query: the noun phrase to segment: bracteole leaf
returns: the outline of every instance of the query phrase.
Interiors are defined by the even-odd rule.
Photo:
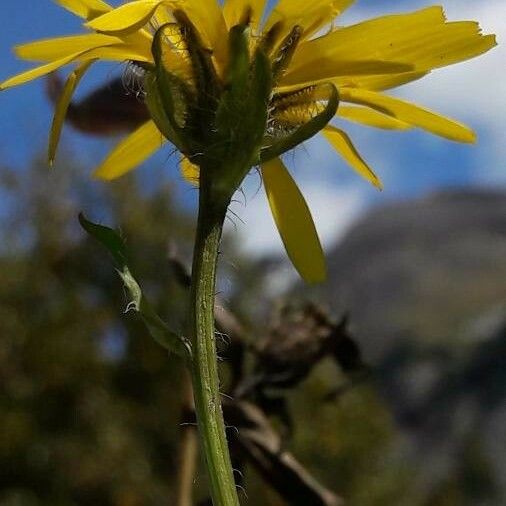
[[[191,359],[191,345],[185,338],[176,334],[168,326],[157,314],[144,295],[140,286],[132,274],[128,265],[126,244],[119,233],[108,227],[91,222],[80,212],[79,221],[83,229],[92,237],[105,247],[112,257],[117,271],[130,295],[132,301],[127,305],[127,310],[134,310],[140,315],[153,338],[163,347],[186,360]]]

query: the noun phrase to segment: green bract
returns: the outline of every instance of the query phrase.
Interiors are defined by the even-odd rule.
[[[191,360],[192,353],[191,345],[187,339],[170,329],[166,323],[160,318],[144,295],[140,286],[132,274],[128,264],[126,246],[121,236],[111,228],[94,223],[86,219],[84,215],[80,213],[79,220],[81,225],[86,232],[105,247],[112,257],[117,271],[125,286],[130,296],[131,300],[126,310],[133,310],[140,315],[151,335],[158,343],[169,351],[186,360]]]
[[[164,136],[178,148],[192,164],[200,168],[200,178],[205,177],[216,192],[229,199],[251,168],[279,156],[310,138],[323,129],[336,113],[339,101],[337,89],[330,83],[312,86],[293,92],[274,92],[274,84],[287,67],[300,39],[301,28],[295,27],[277,49],[274,57],[268,54],[273,52],[271,40],[280,26],[276,24],[252,52],[248,24],[239,24],[230,29],[228,38],[229,59],[223,79],[218,76],[209,51],[203,44],[190,20],[179,10],[174,13],[177,22],[163,25],[154,34],[152,48],[154,66],[149,68],[145,78],[147,104],[153,119]],[[170,60],[174,45],[189,59],[191,72],[173,70]],[[282,113],[292,110],[305,110],[298,122],[291,121],[289,129],[282,121]]]

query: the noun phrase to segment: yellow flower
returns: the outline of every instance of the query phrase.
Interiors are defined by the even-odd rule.
[[[261,58],[252,55],[262,53],[269,57],[270,75],[264,132],[258,150],[246,153],[246,160],[259,165],[273,216],[292,262],[306,280],[316,282],[325,278],[325,265],[321,247],[310,212],[298,188],[279,157],[282,153],[320,131],[340,155],[360,174],[377,187],[381,187],[380,181],[355,148],[349,136],[329,121],[342,119],[377,128],[399,130],[419,128],[454,141],[472,143],[476,135],[467,126],[426,109],[388,95],[384,91],[423,77],[434,69],[472,58],[486,52],[496,44],[494,35],[482,35],[476,22],[448,22],[441,7],[435,6],[411,13],[385,16],[347,27],[335,26],[333,21],[354,2],[350,0],[280,0],[263,22],[266,0],[225,0],[223,7],[215,0],[136,0],[114,8],[102,0],[54,0],[63,7],[85,19],[86,34],[38,41],[15,47],[16,54],[22,59],[40,62],[40,66],[4,81],[0,89],[18,85],[50,73],[67,64],[77,64],[67,81],[56,109],[50,137],[50,161],[53,160],[64,119],[74,90],[90,65],[98,60],[134,62],[140,73],[152,77],[146,87],[146,99],[152,118],[120,143],[94,173],[107,180],[121,176],[148,158],[166,142],[171,142],[183,153],[182,169],[188,180],[198,180],[202,139],[208,139],[219,114],[217,105],[212,114],[196,114],[206,93],[216,98],[229,92],[234,73],[240,74],[242,56],[238,47],[245,36],[251,60],[245,63],[261,65]],[[238,112],[235,117],[238,122],[251,120]],[[190,129],[186,122],[191,113],[194,121]],[[236,34],[232,27],[243,26]]]

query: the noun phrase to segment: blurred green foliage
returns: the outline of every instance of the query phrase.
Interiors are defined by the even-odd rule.
[[[12,196],[15,210],[2,222],[0,305],[0,504],[39,505],[115,505],[166,504],[172,493],[177,445],[180,365],[155,344],[135,317],[122,314],[127,302],[121,282],[98,245],[86,239],[77,225],[77,210],[84,209],[99,213],[98,218],[120,223],[125,235],[135,239],[130,245],[137,269],[160,304],[163,314],[181,315],[181,296],[167,269],[163,269],[170,240],[177,236],[182,248],[192,233],[191,224],[171,208],[170,187],[164,184],[154,195],[141,194],[134,179],[127,178],[106,190],[111,195],[97,195],[92,184],[86,182],[77,169],[48,173],[42,163],[36,163],[25,175],[3,170],[3,191]]]
[[[0,212],[0,506],[130,506],[175,504],[179,426],[182,403],[182,364],[155,344],[134,314],[123,314],[128,299],[106,253],[85,235],[77,223],[77,213],[84,210],[91,219],[120,228],[127,241],[135,271],[162,316],[175,324],[184,325],[185,296],[169,268],[169,256],[175,251],[184,261],[190,258],[194,218],[177,207],[170,182],[163,182],[152,192],[145,191],[133,175],[107,186],[90,182],[78,164],[68,160],[50,173],[40,159],[25,171],[0,170],[0,194],[7,212]],[[348,391],[332,403],[323,403],[324,396],[342,380],[334,364],[324,361],[299,390],[289,396],[295,427],[294,439],[286,443],[306,468],[327,486],[346,498],[351,506],[464,505],[460,484],[451,478],[428,501],[418,501],[413,482],[413,469],[406,465],[401,452],[393,450],[392,440],[398,436],[393,419],[371,383]],[[238,257],[228,300],[254,336],[266,332],[265,318],[258,320],[258,300],[262,293],[262,266]],[[247,503],[257,506],[283,504],[251,471],[246,476]],[[201,468],[195,480],[198,497],[205,493],[205,479]],[[223,246],[231,249],[233,241]]]

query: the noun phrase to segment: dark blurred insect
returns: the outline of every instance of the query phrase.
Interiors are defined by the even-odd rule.
[[[143,92],[142,81],[144,69],[135,63],[128,63],[123,75],[108,82],[95,90],[78,102],[73,102],[69,105],[66,121],[76,129],[85,133],[95,135],[112,135],[132,131],[151,118],[142,99]],[[46,87],[47,96],[54,103],[58,100],[63,90],[64,82],[59,74],[55,73],[48,77]]]

